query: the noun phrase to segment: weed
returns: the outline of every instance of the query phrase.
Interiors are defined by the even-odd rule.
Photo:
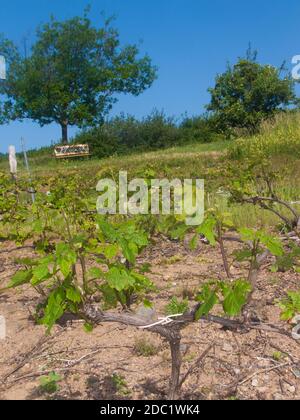
[[[134,347],[134,353],[139,356],[144,357],[150,357],[154,356],[158,354],[160,350],[158,346],[153,343],[152,343],[145,338],[139,338],[141,339],[136,339]]]
[[[131,392],[128,388],[128,385],[124,377],[115,373],[112,377],[112,382],[116,389],[116,392],[121,396],[127,396],[131,394]]]
[[[53,372],[48,375],[49,376],[44,376],[40,378],[40,385],[39,390],[40,388],[41,393],[49,394],[53,394],[57,392],[59,390],[59,386],[58,384],[62,379],[62,377],[54,372]]]

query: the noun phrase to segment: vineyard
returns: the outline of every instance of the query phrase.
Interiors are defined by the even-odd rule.
[[[166,151],[74,163],[56,162],[33,167],[33,179],[31,184],[24,170],[15,181],[8,176],[3,162],[0,177],[0,313],[5,317],[7,336],[1,344],[0,375],[0,394],[2,399],[171,399],[223,399],[227,400],[260,399],[300,399],[299,325],[300,303],[300,250],[299,159],[294,151],[298,143],[294,139],[288,154],[278,153],[270,134],[275,132],[278,139],[278,127],[269,132],[273,149],[267,147],[266,134],[253,139],[251,149],[247,145],[251,140],[240,140],[230,147],[227,143],[174,148]],[[199,227],[187,226],[182,217],[145,215],[131,217],[99,215],[96,211],[96,185],[99,179],[108,177],[116,179],[120,170],[127,170],[131,178],[138,176],[150,180],[156,177],[200,178],[205,180],[205,220]],[[30,200],[35,191],[35,201]]]

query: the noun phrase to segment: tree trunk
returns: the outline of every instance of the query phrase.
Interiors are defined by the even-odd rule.
[[[62,144],[68,144],[68,124],[66,122],[62,122],[64,123],[61,123],[62,133]]]
[[[181,350],[180,349],[181,337],[180,333],[175,333],[174,338],[169,341],[171,351],[172,363],[172,369],[170,381],[170,386],[168,395],[168,399],[173,401],[178,399],[178,394],[180,386],[180,375],[182,360]]]

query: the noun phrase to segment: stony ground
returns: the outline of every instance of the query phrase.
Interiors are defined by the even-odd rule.
[[[36,325],[31,315],[39,298],[30,288],[25,287],[21,290],[15,290],[0,295],[0,315],[5,316],[7,327],[6,340],[0,340],[0,399],[162,399],[166,397],[170,367],[170,353],[167,345],[153,334],[114,324],[101,325],[88,335],[84,330],[82,323],[77,321],[66,321],[55,327],[51,336],[45,336],[45,327]],[[188,326],[183,332],[182,348],[184,364],[182,373],[192,370],[182,389],[181,397],[188,399],[266,399],[270,400],[291,399],[300,399],[300,344],[290,338],[273,333],[254,331],[243,335],[227,331],[216,325],[202,322]],[[158,238],[151,248],[141,257],[140,264],[150,261],[151,269],[149,276],[161,291],[154,301],[157,313],[163,314],[170,297],[192,295],[205,280],[224,277],[219,251],[203,244],[193,253],[186,246]],[[272,302],[284,295],[287,290],[299,290],[300,274],[290,273],[272,274],[269,260],[261,274],[255,299],[257,314],[266,322],[279,325],[290,332],[290,326],[280,321],[280,311]],[[30,248],[15,250],[12,243],[4,243],[0,252],[0,288],[17,269],[13,258],[33,255]],[[52,372],[60,376],[57,389],[53,393],[41,386],[44,377]],[[210,345],[210,351],[200,365],[195,362]],[[244,275],[238,267],[232,266],[232,272],[237,277]]]

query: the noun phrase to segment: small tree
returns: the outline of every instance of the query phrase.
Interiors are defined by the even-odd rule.
[[[256,55],[249,54],[246,59],[239,59],[237,63],[232,67],[228,66],[226,72],[216,77],[216,83],[214,88],[210,88],[211,98],[211,102],[206,108],[214,113],[219,127],[222,131],[234,128],[244,128],[251,131],[256,131],[262,120],[273,115],[278,110],[292,103],[294,99],[294,88],[293,81],[287,77],[281,77],[281,70],[269,65],[262,65],[256,62]]]
[[[8,96],[9,88],[7,78],[4,79],[0,78],[0,124],[7,123],[11,119],[15,119],[16,115],[12,100],[10,100]],[[5,75],[10,69],[15,71],[20,64],[20,56],[16,48],[11,41],[7,40],[1,33],[0,36],[0,56],[4,57],[5,61],[5,66],[6,68]]]
[[[118,31],[112,28],[110,19],[106,21],[101,29],[94,28],[89,18],[85,15],[84,17],[75,17],[67,21],[59,22],[52,18],[50,22],[37,30],[37,42],[33,45],[30,56],[24,59],[21,67],[14,68],[14,73],[10,72],[9,86],[8,93],[21,111],[22,116],[37,121],[41,126],[55,122],[62,126],[62,143],[68,143],[68,126],[75,126],[79,127],[92,126],[102,122],[104,116],[116,100],[115,95],[122,93],[129,93],[137,96],[151,86],[156,76],[156,70],[148,56],[138,58],[139,51],[137,45],[131,45],[121,48]]]

